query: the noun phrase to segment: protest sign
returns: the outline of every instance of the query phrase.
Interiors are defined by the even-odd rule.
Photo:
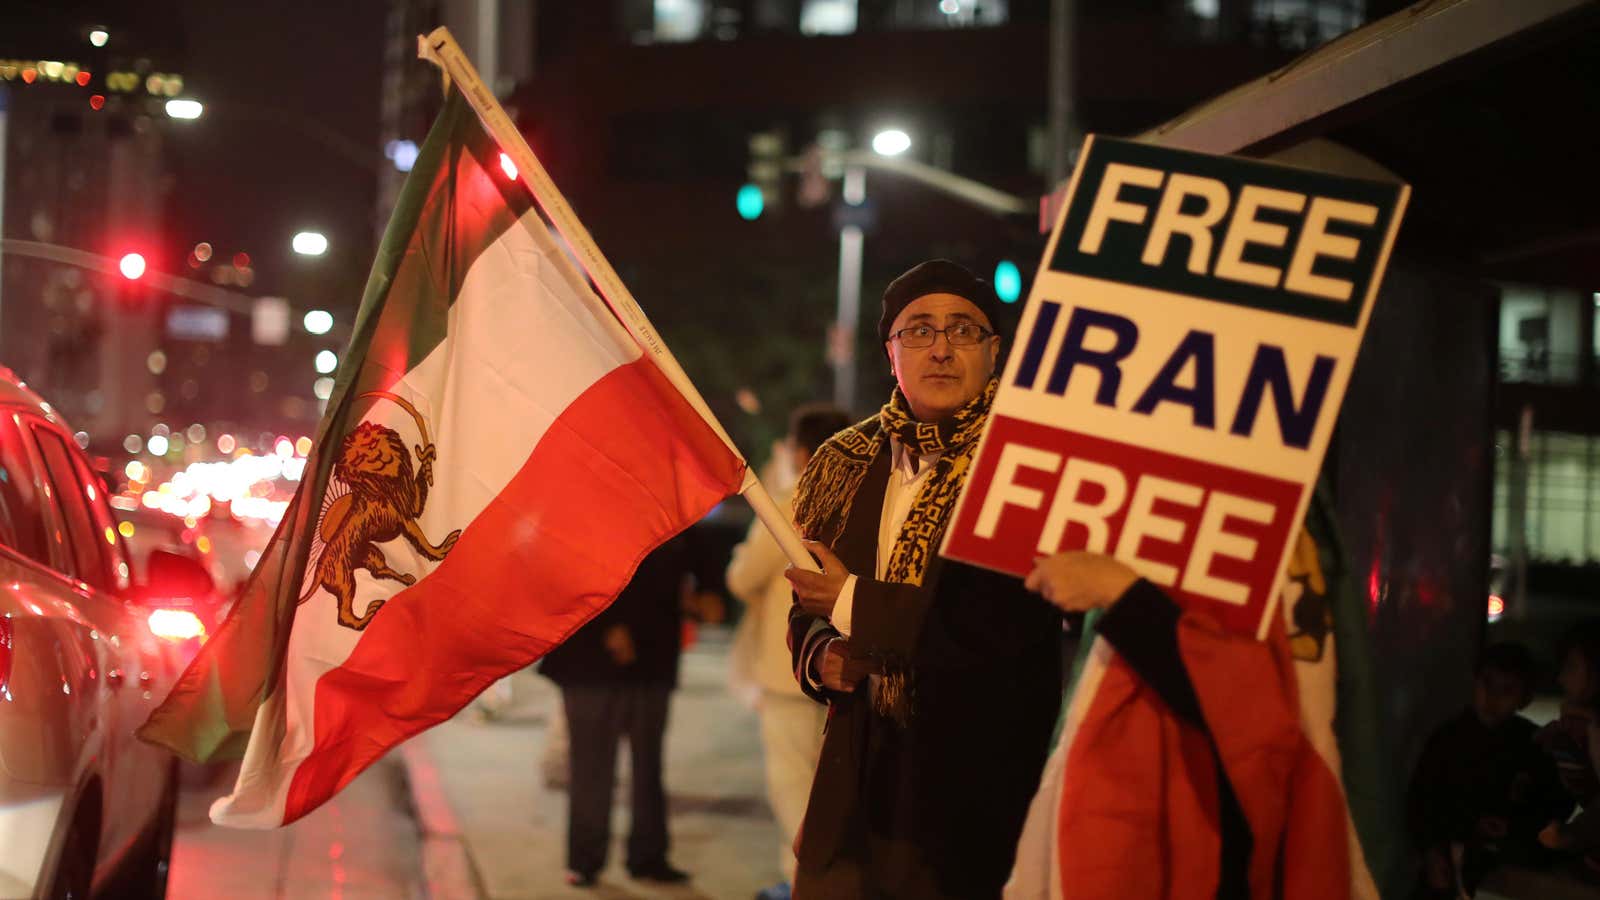
[[[1279,580],[1317,476],[1408,197],[1408,187],[1091,136],[1087,141],[1027,303],[983,439],[941,551],[949,557],[1022,576],[1041,554],[1080,549],[1112,554],[1188,606],[1199,603],[1227,627],[1264,636]]]

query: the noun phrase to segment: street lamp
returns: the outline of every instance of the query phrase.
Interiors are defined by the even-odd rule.
[[[331,329],[334,323],[333,316],[327,311],[318,309],[309,311],[304,315],[303,322],[306,331],[312,334],[319,335],[327,334]]]
[[[877,132],[872,141],[872,149],[878,154],[891,157],[900,155],[909,149],[912,142],[908,134],[902,130],[892,128]]]
[[[200,118],[204,110],[203,103],[193,99],[178,98],[166,101],[165,108],[169,118],[191,120]]]
[[[292,249],[297,254],[305,256],[321,256],[328,250],[328,241],[326,236],[319,232],[313,231],[302,231],[294,235],[292,239]]]
[[[852,410],[855,398],[856,364],[856,333],[859,317],[864,245],[864,234],[861,224],[848,220],[840,229],[840,262],[838,286],[839,298],[831,353],[834,372],[834,403],[845,410]],[[866,165],[857,161],[846,164],[843,175],[842,198],[848,207],[861,207],[865,202]],[[871,145],[875,153],[888,157],[898,156],[911,148],[912,140],[906,132],[897,128],[881,130],[872,138]]]

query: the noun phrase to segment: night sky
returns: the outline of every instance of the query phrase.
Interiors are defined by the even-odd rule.
[[[273,3],[148,0],[133,3],[9,0],[0,6],[0,57],[76,60],[96,68],[105,60],[83,37],[91,25],[104,26],[112,35],[104,54],[120,59],[149,58],[155,71],[179,71],[185,79],[184,95],[203,101],[207,110],[197,122],[173,121],[157,113],[151,121],[164,131],[171,175],[160,258],[150,260],[153,269],[185,274],[184,258],[197,241],[209,241],[222,261],[241,251],[249,253],[257,277],[248,294],[285,294],[297,305],[354,311],[384,214],[375,209],[377,166],[387,166],[378,141],[385,4],[379,0],[283,0]],[[332,246],[320,261],[294,256],[289,245],[294,232],[304,229],[323,230]]]
[[[190,93],[207,104],[206,114],[198,121],[168,123],[177,179],[170,197],[170,225],[174,246],[185,249],[202,240],[211,242],[219,255],[249,252],[258,278],[252,292],[290,294],[295,304],[353,311],[359,288],[372,258],[379,215],[375,207],[375,166],[387,164],[378,145],[384,4],[375,0],[284,0],[270,4],[185,0],[177,6],[185,41],[185,72]],[[307,228],[323,231],[330,239],[329,253],[319,260],[296,257],[289,248],[293,233]],[[366,148],[370,165],[364,167],[330,144],[339,139],[353,151]],[[296,296],[309,291],[332,296]]]

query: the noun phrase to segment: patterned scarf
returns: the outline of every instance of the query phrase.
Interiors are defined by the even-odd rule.
[[[831,546],[842,533],[860,485],[877,453],[889,452],[888,437],[892,435],[911,453],[918,455],[940,454],[919,490],[908,515],[897,536],[885,569],[884,581],[921,584],[966,477],[999,383],[992,378],[981,394],[938,423],[916,420],[898,387],[876,416],[835,435],[818,450],[798,482],[794,503],[796,521],[805,536]],[[911,674],[907,660],[885,660],[885,674],[873,696],[874,709],[904,726],[911,713]]]

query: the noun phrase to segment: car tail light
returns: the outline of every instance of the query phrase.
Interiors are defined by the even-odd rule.
[[[182,641],[198,637],[204,639],[206,632],[204,625],[194,613],[186,610],[156,609],[151,612],[148,619],[150,629],[156,636],[175,641]]]

